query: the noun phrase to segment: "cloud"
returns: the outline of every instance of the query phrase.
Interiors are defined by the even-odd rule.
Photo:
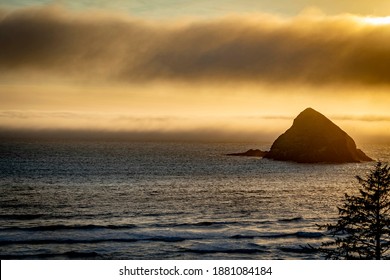
[[[117,113],[55,111],[13,111],[0,111],[0,138],[60,138],[71,139],[78,138],[95,139],[152,140],[215,141],[246,142],[270,140],[276,137],[280,130],[272,119],[272,128],[268,127],[266,123],[259,123],[257,118],[253,121],[250,117],[237,121],[235,117],[223,118],[204,116],[198,116],[152,115],[137,115]],[[242,125],[242,122],[248,125]]]
[[[29,112],[7,111],[0,113],[0,141],[13,141],[19,139],[32,139],[43,140],[47,139],[78,140],[152,141],[185,141],[258,143],[266,142],[271,143],[282,133],[291,126],[294,116],[274,116],[268,115],[255,117],[249,116],[242,116],[240,121],[251,123],[250,127],[229,125],[230,120],[219,122],[213,118],[207,121],[196,122],[192,119],[173,116],[155,117],[144,117],[127,115],[112,115],[108,117],[103,115],[72,112]],[[335,115],[332,120],[351,135],[357,142],[378,143],[389,143],[390,133],[388,126],[389,118],[385,116],[339,116]],[[282,125],[276,125],[276,121],[283,121]],[[114,123],[123,125],[112,127]]]
[[[152,81],[167,81],[219,83],[234,82],[280,84],[292,83],[315,85],[343,84],[390,85],[388,70],[390,63],[390,25],[375,25],[365,24],[356,17],[348,15],[340,16],[299,16],[287,19],[273,17],[268,15],[234,16],[211,19],[197,19],[161,21],[143,20],[122,15],[91,12],[75,13],[56,7],[34,8],[0,12],[0,73],[4,80],[47,79],[51,77],[69,81],[135,83],[144,83]]]
[[[367,122],[390,122],[390,116],[382,115],[332,115],[334,116],[330,116],[330,119],[338,121],[348,121]],[[295,116],[289,115],[266,115],[262,116],[244,116],[241,118],[246,119],[270,120],[293,120]]]
[[[103,140],[126,141],[175,141],[198,142],[228,142],[251,143],[270,142],[275,138],[276,134],[266,133],[260,133],[236,130],[232,131],[220,129],[201,128],[197,129],[177,130],[171,130],[165,131],[157,130],[109,131],[111,130],[81,129],[27,129],[5,128],[0,126],[0,140],[5,141],[13,141],[18,139],[59,140]]]
[[[390,116],[385,116],[377,115],[379,116],[371,115],[365,115],[361,116],[338,116],[333,119],[344,121],[353,121],[372,122],[390,122]]]

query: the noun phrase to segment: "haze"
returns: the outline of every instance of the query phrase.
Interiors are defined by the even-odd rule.
[[[292,4],[285,1],[249,1],[229,1],[155,1],[115,1],[101,2],[92,5],[89,1],[63,1],[51,5],[44,1],[2,1],[0,12],[0,133],[3,137],[26,133],[30,135],[108,135],[132,139],[218,141],[271,141],[290,126],[293,118],[305,108],[311,107],[327,116],[359,142],[388,142],[390,138],[390,114],[388,109],[390,80],[388,73],[390,62],[390,20],[385,15],[390,12],[390,5],[383,1],[349,1],[296,1]]]

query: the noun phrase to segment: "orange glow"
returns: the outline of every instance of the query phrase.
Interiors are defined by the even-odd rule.
[[[390,101],[385,90],[374,95],[364,90],[296,88],[261,86],[214,87],[210,86],[189,86],[166,83],[140,87],[129,87],[110,86],[104,87],[86,86],[82,87],[70,86],[2,86],[0,96],[1,105],[0,120],[1,128],[28,129],[67,129],[134,132],[153,132],[157,131],[175,133],[194,131],[203,132],[205,140],[212,132],[220,134],[219,140],[230,141],[240,140],[257,141],[269,141],[289,127],[293,118],[305,107],[311,106],[325,114],[358,140],[371,141],[374,136],[390,137],[390,119],[387,106]],[[243,136],[235,135],[240,132]],[[226,138],[222,137],[225,132]]]
[[[390,17],[365,17],[350,15],[329,16],[319,13],[309,13],[287,18],[261,14],[238,15],[206,19],[141,20],[122,15],[98,13],[76,13],[62,9],[36,8],[13,11],[0,11],[1,24],[5,24],[2,32],[10,38],[0,45],[0,129],[52,129],[141,132],[192,132],[204,135],[204,140],[215,131],[223,140],[272,139],[289,127],[293,118],[305,108],[311,107],[327,116],[358,140],[371,141],[390,138],[390,114],[388,109],[390,81],[387,69],[390,62],[389,51]]]

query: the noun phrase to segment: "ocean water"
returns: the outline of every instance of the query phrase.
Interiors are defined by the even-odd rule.
[[[354,175],[364,176],[372,167],[374,163],[348,164],[300,164],[247,157],[228,157],[226,153],[245,151],[250,148],[269,149],[271,143],[258,145],[245,143],[164,143],[69,141],[14,141],[0,143],[0,259],[322,259],[321,255],[303,247],[309,244],[316,246],[329,239],[326,233],[318,230],[316,225],[333,221],[337,216],[337,209],[345,192],[354,193],[358,185]],[[390,145],[368,145],[361,147],[372,158],[390,161]]]

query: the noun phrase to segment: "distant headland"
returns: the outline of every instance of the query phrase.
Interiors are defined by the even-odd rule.
[[[312,108],[308,108],[303,111],[294,119],[293,124],[288,130],[277,138],[272,145],[270,151],[250,150],[248,152],[227,154],[231,156],[251,156],[262,157],[282,161],[291,161],[301,163],[346,163],[372,161],[364,152],[357,148],[353,139],[339,127],[326,117]]]

